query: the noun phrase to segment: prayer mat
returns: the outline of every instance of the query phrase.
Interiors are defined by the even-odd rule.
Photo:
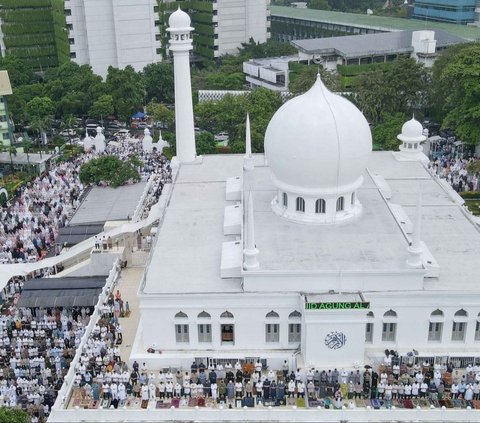
[[[445,405],[446,407],[451,409],[452,407],[453,409],[453,404],[451,400],[450,399],[446,399],[445,401]]]
[[[363,399],[358,399],[358,398],[354,400],[354,402],[357,408],[363,408],[365,407],[365,403]]]
[[[195,398],[190,398],[188,402],[188,407],[193,407],[197,406],[197,399]]]
[[[472,403],[474,409],[480,409],[480,401],[478,400],[473,400]]]
[[[296,405],[296,399],[294,398],[287,398],[286,400],[286,404],[287,406],[291,406]]]
[[[110,399],[103,399],[101,402],[101,408],[105,409],[109,408],[111,403]]]
[[[155,408],[158,409],[165,409],[169,408],[169,404],[164,402],[160,400],[156,402]]]
[[[375,409],[380,409],[381,405],[380,401],[377,399],[371,399],[371,406]]]
[[[205,402],[205,406],[211,408],[215,407],[216,405],[216,401],[211,398],[207,398]]]
[[[205,405],[205,398],[201,397],[197,399],[197,405],[200,407],[204,407]]]
[[[140,408],[141,404],[141,400],[137,398],[136,398],[132,400],[130,404],[130,407],[136,409]],[[128,407],[128,404],[127,405]]]
[[[306,404],[305,406],[305,399],[303,398],[297,398],[296,401],[296,406],[299,408],[305,408]]]
[[[403,402],[405,408],[408,409],[413,409],[414,407],[413,402],[409,399],[405,399]]]
[[[91,399],[83,399],[80,404],[80,407],[86,409],[88,409],[90,404]]]
[[[414,407],[416,407],[420,405],[420,401],[417,399],[412,399],[412,403]]]
[[[189,402],[187,398],[183,398],[180,400],[180,404],[179,404],[181,408],[189,407],[188,406],[188,404]]]
[[[119,408],[123,408],[125,406],[126,402],[125,400],[120,400],[118,404],[118,406]]]
[[[440,408],[440,405],[438,400],[436,399],[430,399],[430,403],[436,408]]]
[[[146,400],[142,400],[141,403],[141,408],[143,409],[147,409],[148,405],[148,402],[150,401]]]
[[[77,406],[79,407],[81,403],[82,399],[78,397],[76,398],[74,398],[72,404],[73,407],[77,407]]]
[[[174,408],[179,408],[180,400],[179,398],[173,398],[171,402],[171,406],[176,407]]]
[[[439,399],[439,404],[441,407],[445,406],[446,408],[446,400],[444,399],[440,400]]]
[[[427,399],[423,398],[421,399],[420,400],[420,406],[424,408],[428,408],[430,406],[430,402]]]
[[[88,408],[91,409],[98,409],[99,405],[99,401],[97,400],[92,400],[92,402],[91,400]]]
[[[457,399],[453,399],[452,401],[454,409],[455,408],[467,408],[465,407],[467,406],[463,407],[463,400]]]
[[[403,400],[399,399],[401,400],[394,399],[396,400],[392,400],[392,406],[395,406],[397,408],[404,408],[403,401]]]

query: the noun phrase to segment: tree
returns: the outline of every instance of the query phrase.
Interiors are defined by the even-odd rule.
[[[26,63],[14,55],[9,54],[4,57],[0,57],[0,70],[7,70],[11,84],[13,88],[33,82],[35,78],[33,71]]]
[[[68,136],[70,144],[71,146],[72,142],[72,129],[76,124],[76,118],[72,115],[68,115],[63,118],[63,119],[61,123],[61,129],[69,131],[68,132]]]
[[[373,141],[375,145],[383,150],[388,150],[397,151],[399,147],[400,143],[397,138],[397,136],[401,131],[402,125],[407,121],[407,116],[402,113],[397,113],[393,115],[388,114],[382,115],[382,123],[375,126],[372,131]]]
[[[310,2],[308,4],[308,8],[312,9],[325,10],[331,10],[331,8],[327,0],[310,0]]]
[[[174,78],[173,67],[172,63],[163,62],[159,63],[152,63],[144,67],[142,74],[145,85],[147,101],[155,100],[157,102],[161,102],[171,104],[174,100]]]
[[[80,168],[79,177],[83,184],[97,184],[104,182],[113,187],[116,187],[124,185],[130,181],[136,182],[140,181],[140,175],[137,169],[138,167],[138,159],[132,158],[125,161],[121,160],[115,156],[101,156],[100,158],[94,159],[82,164]]]
[[[434,88],[432,98],[433,107],[439,119],[443,119],[442,126],[454,130],[457,136],[465,142],[472,145],[477,144],[480,140],[480,43],[471,43],[458,46],[448,51],[434,64],[433,71]]]
[[[44,84],[37,83],[37,84],[24,85],[16,87],[13,87],[13,93],[8,99],[8,103],[10,114],[12,118],[15,122],[23,122],[29,119],[26,113],[26,107],[27,103],[35,97],[45,97],[45,89]]]
[[[338,91],[338,78],[336,74],[327,70],[320,66],[300,64],[292,62],[289,66],[290,70],[289,77],[289,92],[294,95],[302,94],[310,89],[315,82],[318,73],[319,74],[323,82],[331,91]]]
[[[14,172],[14,167],[13,160],[13,156],[16,156],[17,152],[16,146],[10,145],[8,146],[7,147],[7,151],[9,155],[11,167],[11,171],[13,175]]]
[[[175,114],[173,110],[169,109],[166,105],[159,103],[152,102],[148,104],[147,109],[148,114],[154,122],[161,122],[163,128],[168,129],[173,129],[175,121]]]
[[[31,139],[27,136],[29,135],[25,134],[22,141],[21,145],[23,149],[23,152],[26,153],[27,157],[27,161],[29,166],[28,168],[30,173],[30,165],[29,154],[33,144],[32,145]]]
[[[100,119],[108,116],[113,114],[114,110],[113,97],[108,94],[104,94],[97,99],[93,104],[89,111],[89,116],[93,118]]]
[[[0,422],[5,423],[26,423],[30,422],[29,415],[24,411],[20,409],[16,409],[3,407],[0,407]]]
[[[354,90],[356,94],[356,100],[359,107],[371,122],[375,124],[380,122],[383,114],[390,115],[400,112],[410,115],[416,111],[421,110],[425,107],[428,92],[429,80],[429,76],[423,64],[416,63],[414,59],[400,58],[383,69],[379,69],[359,75],[356,79],[354,85]]]
[[[116,115],[122,120],[126,121],[137,111],[143,107],[145,96],[145,88],[141,76],[135,72],[134,68],[130,65],[122,69],[118,69],[111,66],[108,69],[106,84],[107,90],[112,96]]]
[[[55,111],[55,107],[53,101],[49,97],[45,96],[46,97],[35,97],[26,104],[26,111],[27,115],[30,120],[37,118],[44,119],[48,117],[52,118]]]
[[[216,142],[212,133],[205,131],[201,131],[196,137],[196,146],[197,154],[201,155],[204,154],[214,154],[216,151]]]

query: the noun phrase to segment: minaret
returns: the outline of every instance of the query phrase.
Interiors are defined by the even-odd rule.
[[[416,211],[416,216],[413,230],[412,243],[408,248],[408,252],[407,265],[413,268],[421,268],[423,264],[421,257],[422,252],[421,239],[421,221],[422,217],[421,208],[421,190],[419,189]]]
[[[259,252],[255,245],[254,226],[253,201],[253,197],[252,192],[250,192],[248,200],[247,216],[246,223],[247,227],[243,234],[246,232],[246,238],[244,254],[244,269],[247,270],[255,269],[259,267],[259,263],[257,259],[257,256]]]
[[[246,125],[246,138],[245,147],[246,151],[245,153],[243,166],[244,170],[249,171],[253,170],[254,169],[254,165],[251,147],[251,137],[250,122],[249,115],[247,112]]]
[[[169,17],[169,27],[170,37],[169,50],[173,53],[174,63],[175,108],[176,132],[176,153],[180,163],[186,163],[195,161],[196,155],[192,97],[189,53],[192,48],[192,43],[191,32],[192,30],[190,17],[179,8]]]

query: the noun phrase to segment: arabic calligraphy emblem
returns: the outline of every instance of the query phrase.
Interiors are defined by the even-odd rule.
[[[346,336],[342,332],[338,332],[334,331],[330,333],[325,337],[325,344],[328,348],[336,350],[344,346],[346,342]]]

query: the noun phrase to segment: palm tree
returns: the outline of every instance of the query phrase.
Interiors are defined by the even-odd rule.
[[[61,124],[61,129],[66,129],[68,130],[68,134],[70,145],[72,144],[72,137],[71,130],[76,123],[76,118],[72,115],[69,115],[65,116]]]
[[[30,149],[32,148],[32,143],[30,139],[26,133],[25,135],[22,142],[23,151],[27,154],[28,169],[28,173],[30,173],[31,169],[29,158]]]
[[[14,173],[14,169],[13,158],[12,156],[16,156],[17,151],[16,147],[12,145],[8,145],[7,147],[7,151],[9,154],[11,166],[11,171],[12,175]]]
[[[33,131],[38,133],[40,138],[39,143],[39,149],[40,155],[42,158],[42,153],[41,146],[43,138],[43,135],[46,128],[46,119],[40,118],[41,117],[36,117],[30,122],[30,126]]]

